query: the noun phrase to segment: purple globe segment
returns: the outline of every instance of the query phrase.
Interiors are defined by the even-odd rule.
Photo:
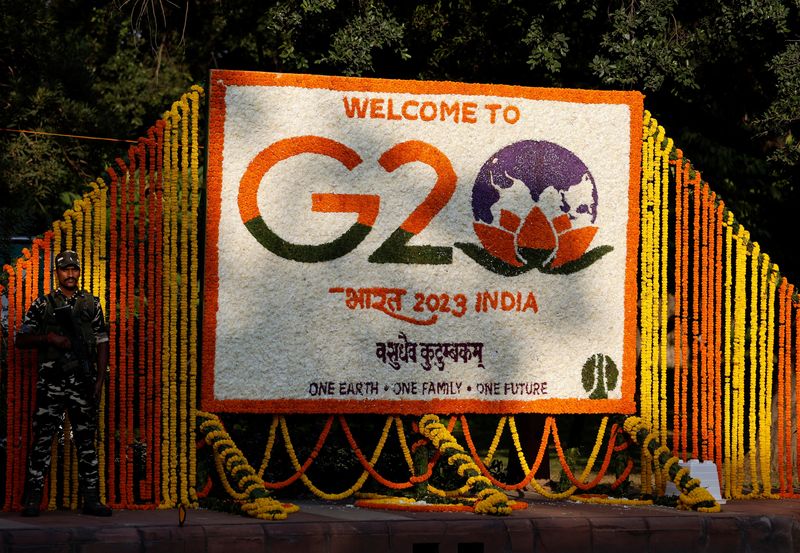
[[[548,217],[552,218],[563,213],[567,214],[575,226],[594,223],[596,218],[598,198],[594,179],[585,164],[571,151],[554,143],[545,141],[523,140],[504,147],[491,156],[482,166],[475,181],[472,196],[473,215],[476,221],[497,225],[497,218],[502,208],[524,219],[532,207],[539,206]]]

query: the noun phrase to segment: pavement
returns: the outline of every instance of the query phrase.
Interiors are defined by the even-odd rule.
[[[362,553],[630,553],[800,553],[800,499],[728,501],[721,513],[682,512],[669,507],[592,505],[566,501],[554,502],[526,493],[527,508],[504,518],[466,513],[417,513],[356,508],[350,504],[298,501],[301,510],[282,521],[262,521],[233,514],[197,509],[189,511],[184,526],[178,526],[178,510],[116,510],[111,518],[98,518],[67,511],[46,512],[37,518],[23,518],[17,513],[0,513],[0,553]]]

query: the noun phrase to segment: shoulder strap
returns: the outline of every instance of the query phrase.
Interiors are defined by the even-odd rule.
[[[94,316],[94,306],[95,308],[94,296],[87,291],[81,290],[82,294],[77,298],[75,306],[77,311],[85,311],[90,313]]]

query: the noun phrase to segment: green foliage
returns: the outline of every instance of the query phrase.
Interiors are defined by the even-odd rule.
[[[3,70],[2,86],[4,100],[0,106],[3,127],[45,134],[3,132],[0,136],[0,233],[4,239],[11,235],[42,233],[54,218],[59,217],[112,160],[127,148],[124,144],[48,134],[108,137],[117,139],[137,138],[193,81],[182,65],[166,55],[154,56],[141,37],[131,33],[124,14],[112,6],[97,8],[94,2],[80,1],[9,0],[0,14],[0,58]],[[0,261],[8,261],[8,243],[0,242]]]
[[[410,56],[405,48],[401,47],[401,42],[403,38],[403,25],[398,23],[388,10],[375,3],[368,3],[362,13],[358,13],[348,22],[331,36],[331,45],[328,55],[320,59],[320,63],[329,63],[343,68],[343,73],[347,75],[359,75],[373,71],[373,50],[394,46],[393,52],[402,60],[408,60]]]
[[[788,44],[787,49],[776,55],[770,62],[769,69],[775,76],[775,96],[767,109],[760,118],[755,121],[755,127],[761,131],[761,136],[774,137],[776,147],[769,159],[787,168],[796,168],[800,163],[800,145],[795,135],[799,133],[798,124],[800,120],[800,42],[793,42]]]
[[[155,0],[116,1],[105,5],[85,0],[7,0],[0,16],[0,48],[3,128],[136,139],[189,84],[206,81],[209,69],[216,68],[486,82],[540,86],[634,89],[647,93],[646,104],[742,222],[791,279],[800,276],[800,261],[792,254],[793,206],[798,204],[800,169],[800,7],[795,0],[719,2],[715,0],[544,0],[536,3],[507,0],[417,0],[399,3],[382,0],[308,0],[159,2]],[[47,136],[0,134],[0,234],[40,233],[65,208],[72,197],[61,192],[76,193],[127,147],[119,144]]]
[[[560,72],[563,60],[569,53],[569,37],[562,32],[553,33],[548,37],[545,31],[546,25],[543,16],[536,16],[532,21],[523,42],[532,49],[528,58],[528,64],[532,69],[542,65],[547,72],[555,74]]]

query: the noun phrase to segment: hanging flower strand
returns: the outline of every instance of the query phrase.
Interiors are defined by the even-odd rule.
[[[231,497],[239,501],[243,512],[253,517],[266,520],[282,520],[287,518],[288,514],[300,510],[297,506],[290,504],[283,504],[269,497],[264,487],[264,483],[225,430],[219,418],[211,413],[197,411],[200,432],[207,444],[212,445],[217,470],[224,487]]]
[[[681,468],[676,457],[670,454],[670,450],[659,443],[658,434],[651,431],[648,425],[639,417],[631,416],[626,419],[623,427],[633,441],[641,446],[660,468],[664,475],[669,477],[681,492],[678,501],[678,509],[706,512],[720,512],[720,506],[707,489],[700,486],[700,480],[691,477],[687,468]]]
[[[488,478],[482,475],[470,456],[465,454],[464,449],[441,422],[437,415],[424,415],[419,423],[420,433],[429,440],[434,447],[440,451],[450,465],[454,465],[459,475],[467,479],[467,484],[477,499],[473,510],[477,513],[500,515],[507,515],[511,513],[508,497],[498,489],[493,486]]]

